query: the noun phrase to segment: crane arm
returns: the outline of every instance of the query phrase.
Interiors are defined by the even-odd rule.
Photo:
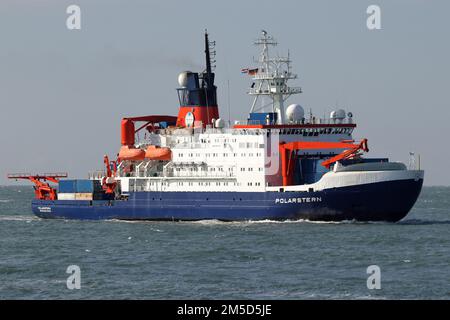
[[[320,164],[327,168],[328,168],[334,163],[338,161],[348,159],[353,157],[361,150],[365,152],[369,152],[367,141],[367,139],[363,139],[359,144],[350,149],[348,149],[337,155],[324,161]]]
[[[321,165],[327,168],[337,161],[350,158],[356,155],[361,150],[367,152],[369,151],[367,144],[367,139],[363,139],[359,144],[354,144],[346,142],[310,142],[300,141],[285,143],[284,142],[280,143],[279,148],[281,159],[281,169],[283,180],[283,186],[291,185],[293,180],[293,166],[296,156],[295,151],[300,150],[312,150],[335,149],[347,149],[339,154],[322,162]]]
[[[9,179],[14,179],[16,180],[21,179],[28,180],[34,183],[35,195],[36,198],[42,200],[56,200],[57,196],[56,189],[51,187],[46,181],[49,181],[55,183],[59,183],[60,178],[65,178],[68,176],[67,173],[57,173],[55,174],[46,174],[38,175],[40,174],[35,175],[29,174],[8,174],[7,177]]]

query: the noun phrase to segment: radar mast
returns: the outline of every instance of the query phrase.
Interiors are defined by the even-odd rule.
[[[296,79],[298,75],[291,73],[291,61],[289,57],[289,52],[287,57],[282,57],[270,58],[269,53],[269,45],[274,47],[278,44],[273,37],[269,36],[267,32],[263,30],[261,37],[254,42],[255,45],[263,47],[258,62],[260,67],[250,70],[246,69],[247,73],[252,76],[254,82],[247,94],[255,96],[254,97],[250,113],[255,111],[257,101],[260,96],[269,96],[272,100],[272,112],[276,113],[277,117],[277,124],[284,124],[286,120],[285,116],[284,103],[291,95],[302,93],[301,87],[289,87],[287,83],[289,79]]]

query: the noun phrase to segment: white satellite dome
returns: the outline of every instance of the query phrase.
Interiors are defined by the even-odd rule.
[[[337,109],[339,110],[332,111],[330,114],[330,117],[333,122],[335,122],[342,123],[345,118],[346,118],[346,114],[345,110],[341,109]]]
[[[181,88],[182,87],[186,87],[188,83],[188,74],[192,73],[189,71],[185,71],[181,73],[180,73],[178,77],[178,82]]]
[[[225,126],[225,122],[222,118],[218,118],[220,119],[215,120],[215,127],[218,128],[224,128]]]
[[[286,110],[286,117],[289,122],[297,122],[301,121],[304,117],[304,110],[302,106],[298,104],[292,104],[288,106]]]

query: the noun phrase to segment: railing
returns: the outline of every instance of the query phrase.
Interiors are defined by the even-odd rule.
[[[57,173],[44,173],[40,174],[22,173],[15,173],[7,174],[7,178],[10,179],[29,178],[27,177],[41,178],[39,177],[45,178],[43,177],[60,178],[64,178],[68,177],[68,174],[64,172],[59,172]]]
[[[88,174],[88,178],[91,179],[95,179],[93,180],[100,179],[106,176],[106,172],[101,170],[96,171],[90,172]]]
[[[347,118],[340,120],[328,118],[318,118],[312,117],[314,118],[295,121],[291,121],[284,123],[287,125],[312,125],[310,124],[317,125],[323,124],[330,125],[354,124],[353,118]],[[267,125],[267,122],[264,120],[252,120],[247,119],[243,120],[236,120],[233,125]],[[273,125],[277,123],[271,123],[268,125]]]
[[[173,172],[168,172],[164,173],[158,172],[147,174],[144,172],[135,173],[137,172],[130,172],[123,176],[134,178],[158,178],[156,179],[165,178],[186,178],[190,179],[205,178],[234,178],[237,176],[231,172],[215,173],[205,172],[201,172],[203,173],[198,172],[194,174],[185,174],[187,175],[180,174],[176,174]]]

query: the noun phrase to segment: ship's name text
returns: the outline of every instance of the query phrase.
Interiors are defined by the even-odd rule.
[[[322,202],[322,198],[320,197],[301,197],[297,198],[277,198],[275,199],[275,203],[283,204],[296,203],[309,203]]]

